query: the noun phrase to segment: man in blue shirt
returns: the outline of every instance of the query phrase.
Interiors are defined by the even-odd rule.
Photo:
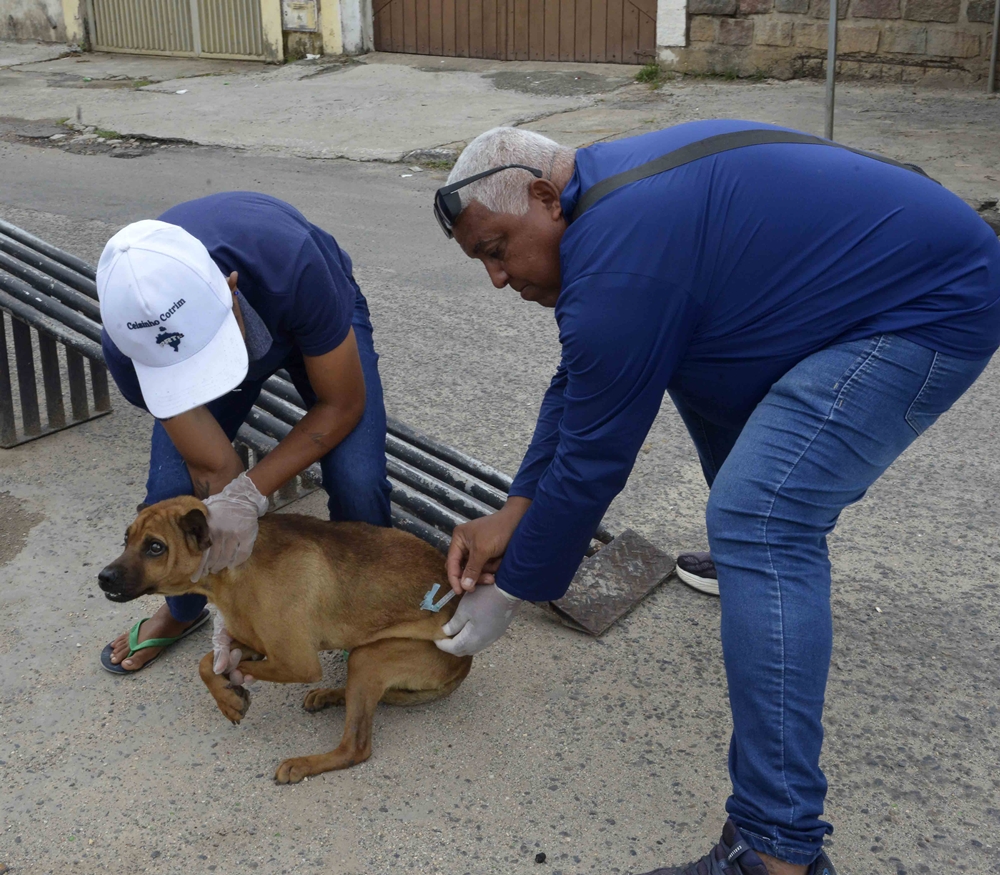
[[[103,348],[109,370],[126,400],[154,415],[146,504],[189,493],[206,500],[211,541],[200,574],[238,565],[250,555],[267,496],[319,460],[331,519],[363,521],[387,527],[391,521],[385,453],[386,420],[367,304],[352,274],[351,260],[332,237],[281,200],[251,192],[229,192],[181,204],[159,217],[127,226],[107,243],[96,274],[103,322]],[[138,670],[208,618],[204,596],[169,597],[157,612],[105,647],[101,665],[116,673]],[[265,383],[278,369],[286,369],[309,411],[282,441],[247,473],[232,444]],[[225,631],[216,628],[216,672],[229,670]]]
[[[694,440],[711,491],[705,520],[722,602],[721,632],[734,726],[728,762],[733,788],[721,842],[696,864],[657,870],[660,875],[711,875],[727,861],[732,875],[833,875],[822,841],[833,828],[821,818],[827,782],[819,766],[822,709],[832,644],[827,538],[843,508],[859,499],[891,462],[973,383],[1000,344],[1000,243],[971,208],[915,169],[772,126],[730,120],[699,122],[573,151],[529,131],[496,128],[470,143],[434,201],[437,220],[469,256],[482,261],[494,285],[556,310],[563,359],[542,402],[537,427],[503,511],[456,528],[448,559],[449,582],[465,595],[439,646],[455,653],[475,653],[502,635],[521,600],[542,601],[562,597],[606,508],[623,486],[666,392],[670,395]],[[604,182],[685,147],[694,156],[669,169]],[[744,144],[705,154],[705,140]]]

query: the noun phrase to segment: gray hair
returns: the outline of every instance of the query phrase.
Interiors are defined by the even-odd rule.
[[[575,151],[533,131],[509,127],[496,127],[476,137],[462,152],[448,177],[449,184],[492,168],[509,164],[523,164],[542,170],[543,178],[552,179],[554,171],[572,167]],[[512,169],[491,175],[459,190],[463,210],[474,200],[493,212],[522,215],[529,209],[528,185],[536,178],[526,170]]]

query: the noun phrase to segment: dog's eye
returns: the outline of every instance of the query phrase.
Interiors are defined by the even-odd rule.
[[[128,544],[128,532],[127,530],[124,536],[123,545],[123,546],[127,546]]]
[[[166,547],[161,541],[151,540],[146,546],[145,550],[146,554],[152,557],[157,557],[163,555],[166,551]]]

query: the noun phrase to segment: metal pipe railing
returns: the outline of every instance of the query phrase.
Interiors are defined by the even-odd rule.
[[[0,219],[0,232],[10,238],[19,242],[69,268],[84,277],[93,281],[96,277],[96,270],[84,260],[60,249],[17,226]],[[94,295],[96,300],[96,288]]]
[[[55,278],[80,292],[94,303],[98,298],[95,282],[54,259],[27,246],[3,234],[0,234],[0,250],[28,265]]]
[[[512,483],[512,478],[500,471],[456,449],[424,435],[393,417],[387,417],[389,432],[410,444],[442,460],[490,485],[506,494]]]
[[[110,411],[110,395],[100,346],[34,309],[27,303],[0,290],[0,426],[0,446],[9,447]],[[9,317],[21,417],[21,433],[18,434],[7,342],[7,313]],[[42,424],[32,328],[35,334],[41,367],[41,386],[45,405],[46,425]],[[64,346],[71,416],[67,417],[64,399],[62,374],[58,345]],[[92,414],[87,389],[85,358],[90,359],[91,386],[94,410]]]
[[[471,519],[502,508],[507,498],[507,487],[501,489],[480,479],[476,473],[470,473],[469,469],[476,469],[495,483],[511,479],[501,472],[439,442],[425,436],[397,420],[389,418],[390,426],[386,444],[387,464],[401,466],[389,472],[401,480],[435,497],[447,506]],[[294,386],[279,372],[266,381],[257,402],[260,407],[278,419],[293,424],[304,414],[304,403]],[[604,544],[610,543],[614,537],[603,524],[595,533],[594,538]],[[423,484],[406,477],[403,472],[423,472]],[[475,503],[464,508],[458,495],[467,494]],[[464,470],[439,457],[438,453],[452,460],[465,462]],[[269,426],[274,431],[275,423]]]
[[[441,551],[446,553],[450,542],[451,524],[446,532],[415,516],[401,506],[399,501],[400,497],[411,507],[421,507],[420,503],[412,493],[405,494],[394,488],[391,505],[392,522],[394,526],[416,535]],[[237,439],[244,448],[250,448],[259,456],[265,455],[277,445],[277,441],[252,426],[245,424],[239,428]],[[321,482],[321,473],[319,464],[315,463],[301,475],[305,479],[317,484]]]
[[[392,435],[387,435],[387,457],[397,460],[408,469],[420,469],[427,475],[425,481],[428,486],[436,480],[441,481],[442,487],[450,487],[452,491],[469,495],[472,503],[468,504],[469,509],[485,507],[487,512],[501,508],[506,500],[506,494],[490,485],[476,480],[472,475],[465,473]],[[258,406],[272,417],[291,425],[298,421],[305,411],[287,398],[301,398],[291,384],[278,377],[272,377],[266,383],[258,398]],[[264,419],[269,423],[270,432],[274,432],[277,424]],[[441,494],[448,494],[442,489]]]
[[[87,318],[80,313],[19,279],[8,274],[0,273],[0,289],[42,314],[65,325],[94,342],[100,350],[101,329],[99,324]],[[103,354],[99,357],[103,360]]]
[[[19,320],[33,325],[51,335],[61,343],[86,357],[103,363],[103,353],[99,341],[99,333],[97,342],[85,335],[67,326],[58,319],[36,309],[31,302],[9,294],[4,285],[4,276],[0,273],[0,307],[8,311]]]
[[[430,544],[443,553],[447,553],[451,539],[450,535],[435,528],[393,503],[391,509],[393,526],[415,535]]]
[[[80,291],[38,270],[11,256],[0,247],[0,268],[47,295],[76,310],[88,318],[100,324],[100,309],[98,303]]]
[[[389,481],[392,487],[391,499],[404,508],[416,514],[421,518],[439,528],[450,535],[451,531],[457,526],[469,520],[432,499],[398,481],[389,476]]]
[[[495,508],[477,500],[417,468],[387,454],[387,472],[393,478],[412,487],[429,496],[454,511],[461,514],[467,519],[473,519],[492,514]]]

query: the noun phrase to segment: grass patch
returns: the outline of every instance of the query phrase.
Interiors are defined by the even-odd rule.
[[[642,67],[635,76],[635,80],[640,83],[648,85],[650,89],[655,90],[660,88],[665,83],[673,80],[677,78],[677,74],[672,71],[665,71],[656,62],[650,62]]]
[[[118,131],[99,129],[95,128],[94,132],[98,137],[110,140],[111,139],[123,139],[123,137]]]
[[[721,70],[716,70],[686,73],[685,75],[693,79],[709,79],[720,80],[730,82],[742,79],[755,82],[762,82],[769,78],[767,71],[757,68],[753,72],[741,77],[739,71],[733,67]]]
[[[635,80],[640,83],[647,84],[653,84],[659,82],[662,77],[662,71],[657,63],[652,62],[643,66],[635,75]]]
[[[420,165],[428,169],[437,170],[450,170],[455,164],[457,159],[453,160],[448,159],[446,160],[442,160],[420,161]]]
[[[131,87],[135,89],[139,89],[147,86],[153,84],[151,80],[143,78],[143,79],[132,80]]]

